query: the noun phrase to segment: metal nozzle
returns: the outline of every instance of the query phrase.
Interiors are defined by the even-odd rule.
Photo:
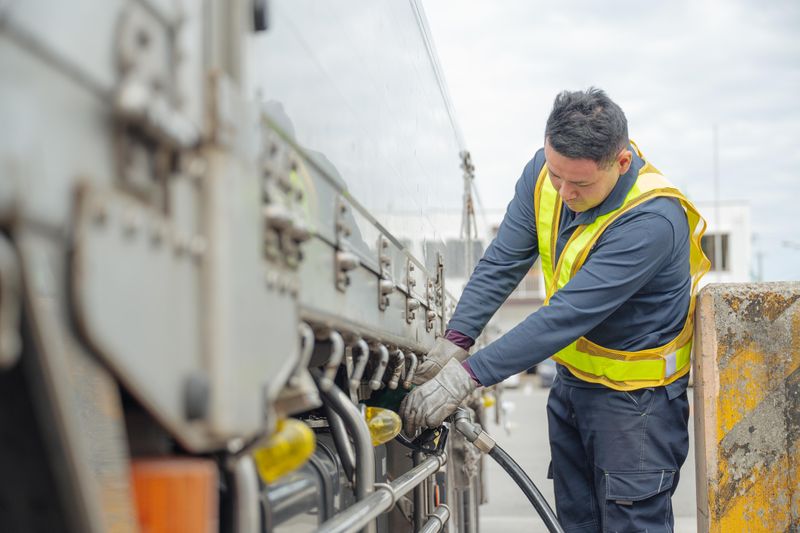
[[[388,383],[388,388],[392,390],[397,389],[400,380],[405,370],[405,356],[402,350],[398,349],[393,352],[394,364],[393,372],[389,382]]]
[[[410,389],[414,375],[418,362],[417,356],[412,352],[408,352],[404,355],[406,359],[410,360],[410,362],[407,366],[407,373],[404,380],[403,385],[404,389]]]
[[[360,350],[360,356],[355,361],[353,372],[350,379],[350,386],[354,389],[359,386],[367,363],[369,358],[369,348],[366,342],[362,339],[358,339],[354,345]]]
[[[496,443],[493,438],[488,435],[479,425],[472,422],[470,414],[465,408],[459,408],[453,416],[455,428],[479,449],[484,453],[488,453],[495,447]]]
[[[333,383],[337,372],[343,358],[345,346],[342,336],[336,331],[332,330],[329,335],[331,343],[331,353],[325,368],[324,375],[320,381],[320,385],[323,390],[328,390]]]
[[[369,385],[372,390],[376,390],[380,389],[382,383],[382,379],[387,367],[389,359],[389,352],[385,345],[381,344],[377,344],[377,350],[379,354],[379,359],[377,365],[369,382]]]

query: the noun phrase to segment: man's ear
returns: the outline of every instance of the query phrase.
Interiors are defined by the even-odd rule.
[[[617,158],[618,163],[620,168],[620,175],[624,174],[629,170],[632,163],[632,153],[629,149],[625,149],[620,152]]]

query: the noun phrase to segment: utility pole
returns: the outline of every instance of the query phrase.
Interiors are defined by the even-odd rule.
[[[474,201],[472,193],[474,178],[474,172],[475,168],[471,160],[471,154],[467,151],[460,152],[461,162],[461,168],[463,172],[463,198],[462,211],[461,234],[465,244],[464,248],[465,260],[464,264],[465,276],[468,280],[474,267],[474,254],[473,249],[474,243],[477,238],[477,223],[476,219]]]
[[[714,220],[716,229],[714,235],[714,256],[712,259],[715,271],[722,271],[722,240],[720,212],[719,188],[719,137],[718,124],[714,123],[712,128],[713,144],[713,163],[714,197]]]

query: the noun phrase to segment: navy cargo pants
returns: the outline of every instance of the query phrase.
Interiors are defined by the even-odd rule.
[[[653,533],[672,532],[674,520],[670,497],[677,487],[680,469],[688,453],[688,425],[689,405],[686,391],[670,401],[664,387],[649,388],[628,392],[617,391],[609,388],[582,388],[565,383],[559,375],[552,386],[547,406],[552,461],[550,474],[554,481],[557,515],[566,532],[616,532],[623,533],[644,532]]]

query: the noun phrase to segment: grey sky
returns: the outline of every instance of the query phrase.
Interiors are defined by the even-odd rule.
[[[712,124],[720,125],[720,200],[747,200],[751,206],[754,251],[763,251],[765,280],[800,279],[800,251],[782,246],[783,240],[800,244],[800,220],[797,214],[800,188],[800,3],[794,1],[761,2],[734,0],[711,0],[655,2],[577,0],[567,2],[424,0],[424,6],[463,132],[476,164],[479,191],[486,207],[502,207],[508,202],[523,166],[542,143],[544,124],[555,94],[562,90],[595,86],[603,88],[627,113],[630,133],[648,158],[695,201],[713,201]]]

